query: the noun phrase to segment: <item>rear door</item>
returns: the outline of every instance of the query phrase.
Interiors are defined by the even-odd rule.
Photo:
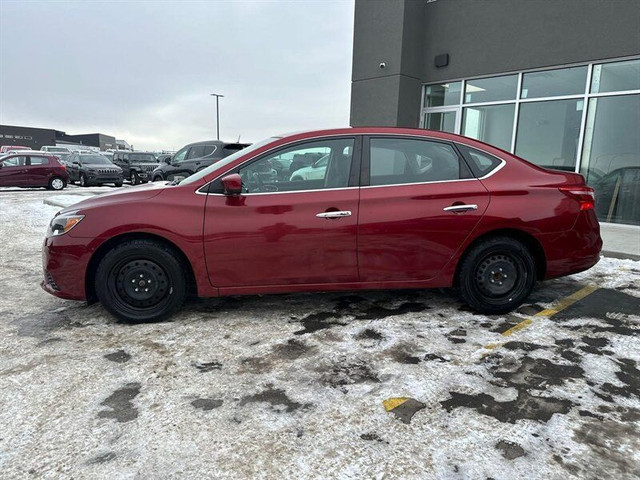
[[[212,285],[221,288],[221,293],[241,292],[243,287],[358,282],[356,239],[359,189],[357,185],[360,156],[355,137],[331,138],[301,142],[264,155],[228,173],[239,173],[243,179],[243,195],[229,196],[219,193],[209,193],[205,208],[204,244],[207,267]],[[272,165],[273,159],[285,153],[300,153],[314,152],[330,156],[326,175],[321,179],[310,181],[292,181],[280,178]]]
[[[361,191],[358,236],[358,258],[360,277],[362,282],[430,280],[439,273],[479,222],[490,201],[487,189],[471,173],[467,165],[450,143],[416,137],[401,137],[381,136],[365,138],[363,150],[363,186]]]
[[[14,156],[6,159],[0,163],[1,166],[0,171],[0,186],[4,186],[8,187],[13,186],[25,186],[26,184],[27,177],[26,156]]]
[[[32,156],[27,157],[27,175],[26,184],[30,186],[48,186],[49,179],[51,175],[52,167],[50,166],[50,162],[48,158],[41,156]]]

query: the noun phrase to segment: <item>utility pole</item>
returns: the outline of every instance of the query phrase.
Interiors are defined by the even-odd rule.
[[[217,136],[217,140],[220,140],[220,132],[219,111],[219,99],[220,97],[224,97],[224,95],[213,93],[209,94],[217,99],[216,100],[216,118]]]

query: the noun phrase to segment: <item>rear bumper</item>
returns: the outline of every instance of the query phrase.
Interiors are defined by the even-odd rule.
[[[537,237],[544,249],[547,262],[545,279],[548,279],[577,273],[589,269],[599,261],[603,243],[600,234],[599,225],[594,210],[588,210],[580,213],[577,221],[571,230],[559,233],[538,235]]]

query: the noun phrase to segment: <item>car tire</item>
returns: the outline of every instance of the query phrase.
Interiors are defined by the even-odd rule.
[[[119,188],[120,187],[124,186],[123,185],[123,182],[118,182],[114,183],[114,186]]]
[[[162,181],[163,181],[163,180],[162,176],[156,175],[158,176],[154,176],[152,180],[153,182]]]
[[[472,247],[464,256],[459,272],[457,284],[462,297],[474,310],[484,314],[502,314],[510,311],[522,304],[532,291],[536,281],[536,267],[534,257],[524,244],[510,237],[495,237],[484,240]]]
[[[54,177],[49,180],[49,182],[47,188],[50,190],[63,190],[67,185],[66,181],[63,178],[59,177]]]
[[[130,175],[130,182],[132,185],[136,185],[140,184],[140,179],[138,173],[134,171],[132,171]]]
[[[86,175],[83,173],[81,173],[79,177],[79,182],[81,187],[88,187],[89,185]]]
[[[184,265],[174,250],[160,242],[149,240],[131,240],[118,245],[108,252],[100,262],[95,275],[95,290],[98,298],[104,307],[119,320],[131,322],[156,322],[168,318],[181,307],[185,299],[187,290],[187,277]]]

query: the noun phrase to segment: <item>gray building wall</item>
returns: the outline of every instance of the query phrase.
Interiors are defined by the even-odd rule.
[[[47,129],[6,125],[0,125],[0,146],[5,145],[25,146],[38,151],[42,146],[51,145],[55,145],[56,139],[56,131],[53,129]]]
[[[356,0],[355,9],[351,111],[351,125],[418,126],[422,84],[498,73],[635,55],[640,54],[640,1],[632,0],[481,0]],[[450,56],[448,67],[435,68],[434,56],[446,53]],[[379,68],[384,61],[386,68]]]

